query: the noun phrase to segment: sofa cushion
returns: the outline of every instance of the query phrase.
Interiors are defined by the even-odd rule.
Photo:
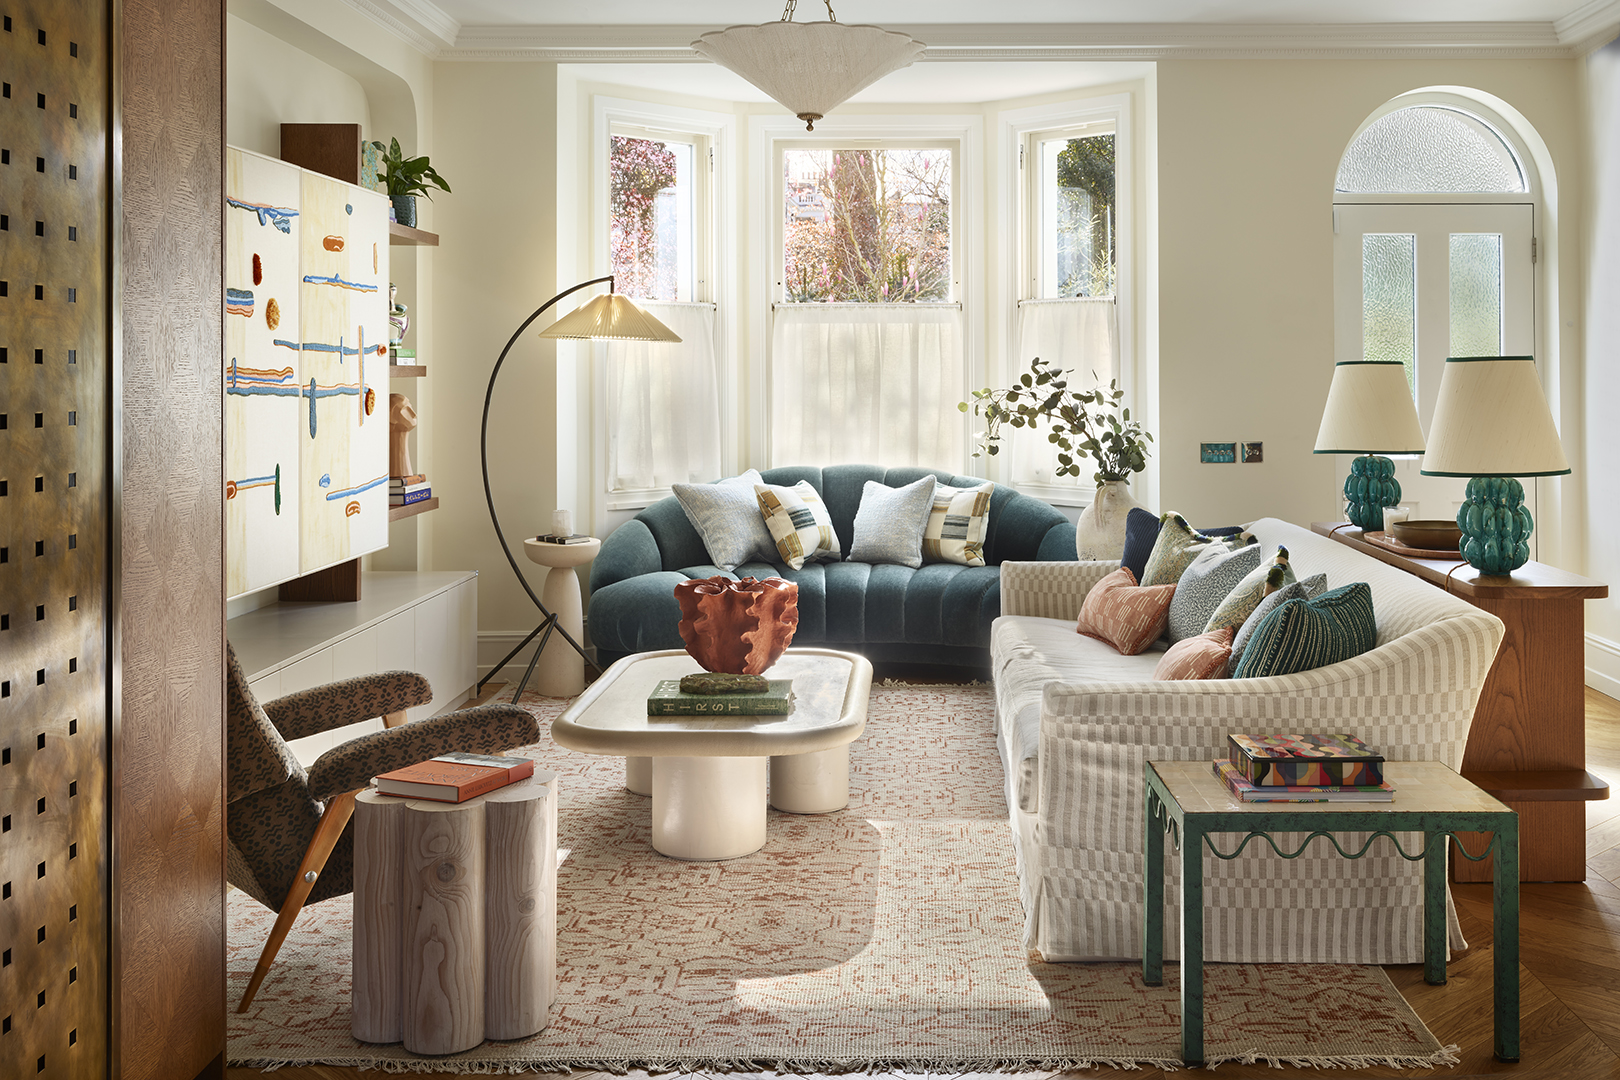
[[[1259,623],[1234,674],[1235,678],[1258,678],[1307,671],[1349,659],[1374,648],[1377,632],[1370,588],[1366,582],[1357,582],[1331,590],[1312,600],[1292,599],[1281,604]]]
[[[1122,567],[1101,580],[1086,594],[1076,625],[1076,633],[1105,641],[1123,655],[1138,655],[1162,635],[1170,605],[1177,589],[1175,585],[1138,587],[1128,568]]]
[[[1230,656],[1234,632],[1229,626],[1214,631],[1187,638],[1174,644],[1164,653],[1157,666],[1154,675],[1155,680],[1199,680],[1223,677]]]
[[[801,569],[807,561],[835,560],[841,557],[841,546],[825,507],[813,486],[804,480],[790,487],[756,484],[754,488],[762,516],[782,561],[792,569]]]
[[[969,566],[984,566],[984,540],[995,484],[988,481],[967,489],[937,483],[922,542],[922,555],[926,563],[948,562]]]
[[[1217,537],[1194,530],[1179,513],[1169,512],[1161,517],[1161,527],[1140,580],[1143,585],[1157,585],[1178,583],[1184,571],[1200,551],[1207,547],[1218,546],[1236,550],[1254,542],[1250,534],[1241,531],[1231,536]]]
[[[1146,565],[1154,547],[1161,528],[1161,522],[1158,516],[1141,507],[1133,507],[1127,517],[1126,535],[1121,564],[1130,568],[1139,582],[1145,578]],[[1233,536],[1243,532],[1242,525],[1216,528],[1203,528],[1195,530],[1203,536],[1222,538]]]
[[[1232,651],[1227,666],[1228,677],[1232,677],[1254,632],[1270,613],[1283,603],[1293,599],[1311,599],[1326,591],[1327,579],[1325,574],[1317,574],[1303,580],[1290,583],[1263,598],[1235,634]]]
[[[938,480],[930,473],[897,489],[871,480],[863,486],[860,507],[855,517],[848,557],[850,561],[877,564],[894,564],[914,568],[922,566],[922,542]]]
[[[1232,551],[1217,543],[1201,547],[1179,579],[1168,613],[1168,639],[1172,644],[1202,634],[1211,617],[1241,581],[1260,564],[1261,549],[1254,544]]]
[[[1235,631],[1240,628],[1262,599],[1296,580],[1286,547],[1279,546],[1274,557],[1261,563],[1238,583],[1209,618],[1203,629],[1205,633],[1227,627]]]
[[[777,549],[765,525],[754,489],[763,480],[757,470],[751,469],[739,476],[707,484],[674,484],[671,488],[694,528],[701,537],[710,562],[728,571],[751,559],[773,559]]]

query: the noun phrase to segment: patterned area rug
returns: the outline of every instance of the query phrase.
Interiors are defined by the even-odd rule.
[[[801,1073],[889,1070],[945,1073],[1141,1064],[1170,1069],[1179,1063],[1178,999],[1172,964],[1164,988],[1144,987],[1137,964],[1043,964],[1020,945],[1022,917],[986,686],[874,687],[867,732],[852,748],[851,807],[819,817],[770,813],[767,845],[755,855],[720,863],[684,863],[651,850],[649,802],[624,790],[621,760],[570,753],[546,741],[527,752],[560,774],[558,992],[548,1029],[533,1037],[441,1058],[420,1058],[397,1046],[362,1045],[349,1035],[351,902],[342,896],[303,912],[248,1014],[230,1013],[229,1056],[231,1065],[335,1064],[398,1071],[505,1072],[570,1069],[676,1071],[763,1069]],[[1377,967],[1211,965],[1205,970],[1209,1059],[1342,1067],[1382,1065],[1413,1068],[1454,1063]],[[233,891],[228,904],[230,1002],[239,1001],[274,914]],[[546,726],[566,702],[536,698],[524,702]]]

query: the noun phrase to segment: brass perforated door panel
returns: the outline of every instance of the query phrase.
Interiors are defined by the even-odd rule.
[[[105,1075],[108,1025],[108,671],[107,630],[110,408],[108,359],[109,45],[107,0],[0,0],[0,324],[0,1076],[73,1078]]]

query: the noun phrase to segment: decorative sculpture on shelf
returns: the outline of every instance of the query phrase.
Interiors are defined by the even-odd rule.
[[[792,642],[798,624],[797,585],[777,577],[735,580],[722,576],[688,580],[675,586],[674,594],[682,612],[678,630],[690,654],[709,672],[758,675],[769,669]]]
[[[389,465],[390,477],[405,478],[414,476],[407,442],[409,433],[417,427],[418,421],[416,412],[410,401],[403,394],[393,393],[390,397],[390,422]]]
[[[403,339],[409,327],[409,320],[407,306],[397,302],[398,286],[391,283],[389,290],[389,298],[390,306],[389,321],[390,327],[389,342],[390,348],[396,348],[403,344]]]

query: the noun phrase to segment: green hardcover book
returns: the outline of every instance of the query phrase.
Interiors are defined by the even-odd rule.
[[[681,692],[679,679],[661,680],[647,700],[648,716],[738,716],[783,715],[790,714],[795,706],[791,679],[769,680],[769,689],[762,694],[690,694]]]
[[[402,359],[409,360],[415,360],[417,351],[412,348],[390,348],[390,357],[398,360]]]

